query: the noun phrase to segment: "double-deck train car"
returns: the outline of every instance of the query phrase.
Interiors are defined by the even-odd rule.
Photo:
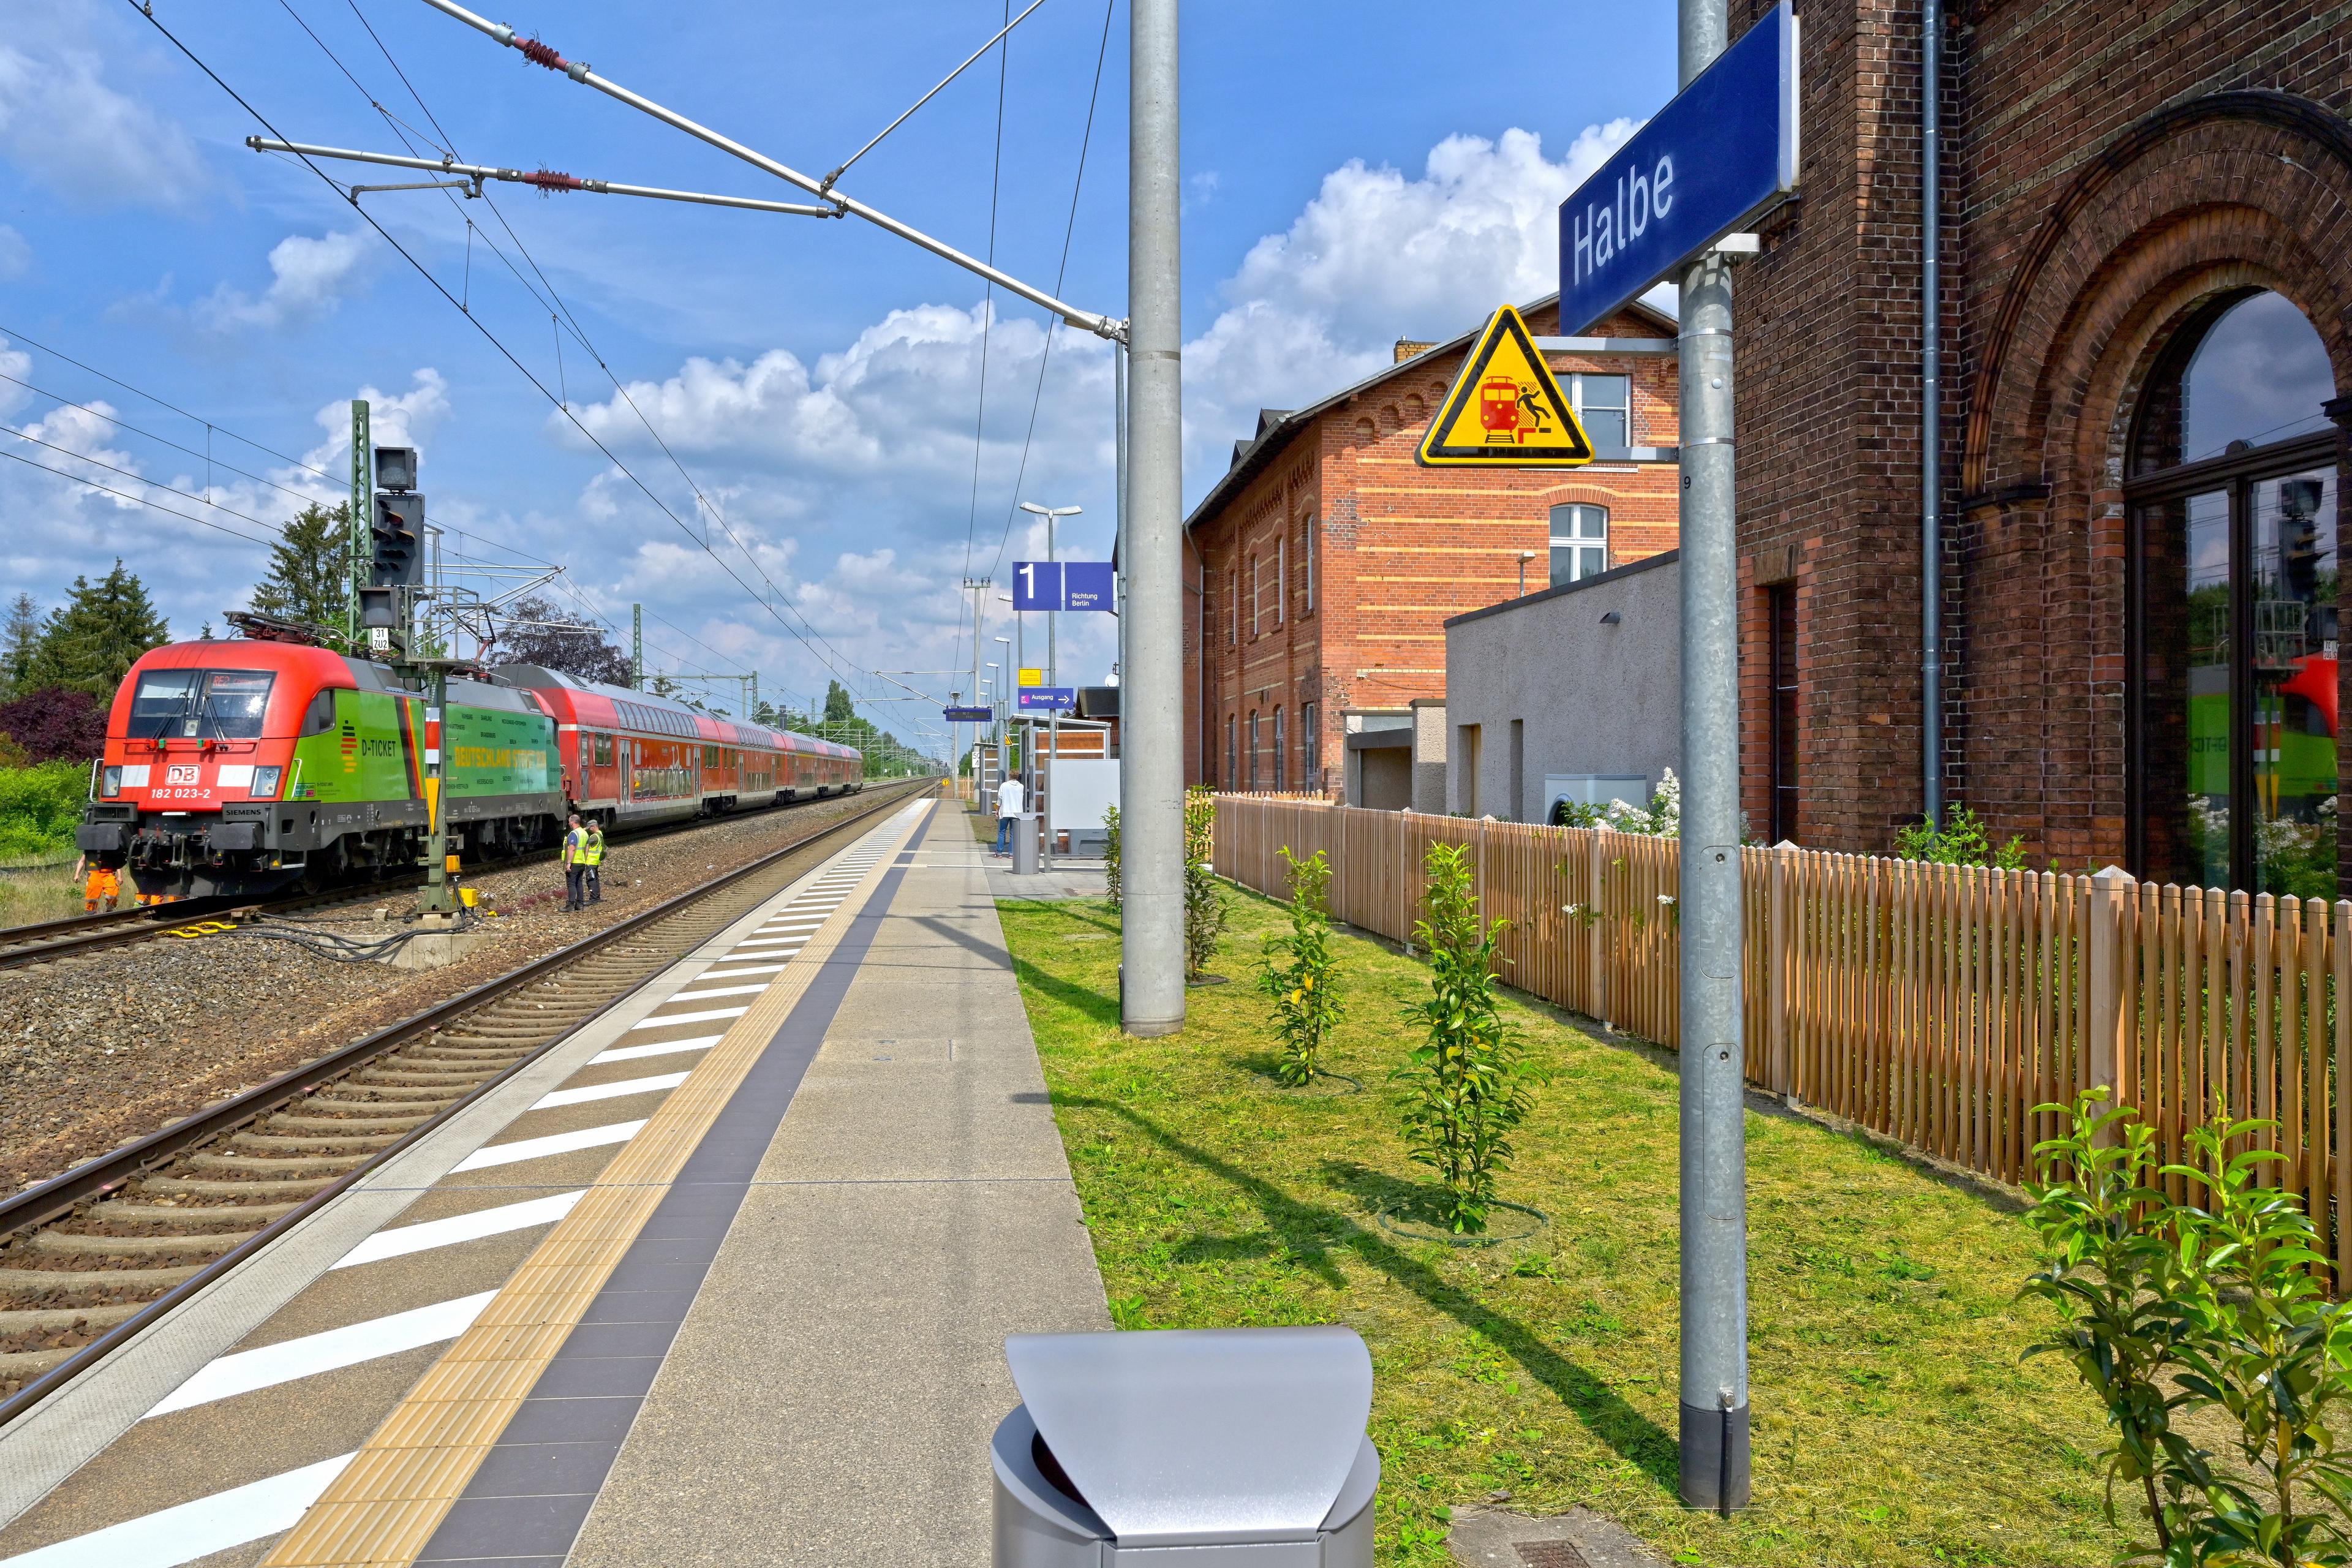
[[[847,793],[863,788],[863,753],[817,738],[714,718],[675,700],[635,689],[592,683],[538,667],[508,664],[493,672],[499,684],[529,691],[557,722],[564,786],[573,808],[612,825],[633,825]]]
[[[861,788],[862,754],[810,737],[730,723],[652,694],[586,684],[532,666],[500,666],[486,680],[450,679],[446,724],[433,725],[423,692],[385,667],[300,643],[242,638],[168,645],[142,656],[114,697],[106,748],[77,839],[86,855],[128,871],[141,900],[272,892],[298,881],[315,888],[419,861],[429,829],[425,787],[436,745],[446,745],[444,801],[454,851],[480,861],[555,844],[572,810],[619,826],[711,814]]]

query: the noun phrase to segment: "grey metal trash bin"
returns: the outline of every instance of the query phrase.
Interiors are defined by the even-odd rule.
[[[1040,847],[1037,819],[1033,814],[1023,814],[1014,822],[1012,834],[1012,871],[1017,875],[1035,875],[1040,870]]]
[[[1379,1458],[1365,1434],[1372,1387],[1371,1363],[1360,1336],[1341,1327],[1020,1335],[1006,1340],[1006,1356],[1024,1403],[1004,1418],[993,1436],[993,1568],[1370,1568]]]

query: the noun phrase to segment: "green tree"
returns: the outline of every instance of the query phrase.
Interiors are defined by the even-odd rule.
[[[29,689],[23,683],[40,635],[41,626],[37,605],[30,593],[20,592],[9,607],[4,624],[0,624],[0,696],[12,697]]]
[[[830,680],[825,701],[824,718],[829,722],[847,721],[856,718],[855,705],[852,697],[837,679]]]
[[[340,627],[345,616],[351,572],[348,502],[329,509],[313,502],[281,525],[281,538],[272,548],[268,571],[252,591],[250,604],[255,611],[327,627]]]
[[[137,575],[127,571],[118,557],[111,571],[96,584],[78,575],[67,603],[49,613],[21,681],[26,690],[37,690],[54,687],[79,690],[101,699],[110,698],[139,655],[169,640],[168,625],[154,608]]]
[[[1344,1015],[1337,994],[1338,963],[1332,945],[1328,900],[1331,874],[1323,850],[1301,860],[1286,844],[1278,851],[1287,868],[1292,893],[1289,904],[1290,931],[1287,936],[1269,935],[1264,939],[1260,986],[1275,1005],[1275,1029],[1284,1044],[1275,1070],[1277,1080],[1288,1087],[1304,1087],[1320,1071],[1319,1058],[1331,1033]]]

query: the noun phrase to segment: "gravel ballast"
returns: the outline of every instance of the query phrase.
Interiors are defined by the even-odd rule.
[[[787,807],[645,839],[612,838],[605,858],[603,902],[580,914],[562,911],[562,869],[550,861],[466,877],[499,916],[485,923],[489,939],[457,963],[435,971],[400,971],[380,962],[339,963],[289,942],[247,934],[152,941],[0,973],[0,1192],[32,1185],[446,1000],[876,803],[872,795]],[[407,890],[384,890],[374,897],[264,923],[372,942],[398,931],[415,899]]]

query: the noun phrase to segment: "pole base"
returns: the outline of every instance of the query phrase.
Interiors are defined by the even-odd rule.
[[[1750,1409],[1746,1404],[1731,1409],[1696,1406],[1680,1405],[1679,1496],[1684,1506],[1726,1513],[1747,1507],[1750,1500]]]

